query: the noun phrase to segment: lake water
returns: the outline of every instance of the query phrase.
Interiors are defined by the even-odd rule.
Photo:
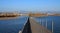
[[[0,33],[17,33],[24,28],[23,27],[25,23],[27,22],[28,17],[22,17],[22,16],[16,19],[0,20]],[[39,17],[39,18],[35,18],[35,19],[37,22],[44,26],[44,27],[46,27],[46,19],[48,24],[47,24],[47,29],[51,31],[51,24],[53,19],[54,24],[54,33],[60,33],[60,16],[47,16],[47,17]],[[42,22],[42,24],[40,22]],[[41,20],[41,21],[40,21]]]
[[[22,30],[23,27],[26,22],[28,17],[18,17],[20,18],[14,19],[4,20],[0,20],[0,33],[17,33],[21,30]]]
[[[47,22],[47,29],[51,31],[52,31],[52,20],[53,22],[53,33],[60,33],[60,16],[46,16],[48,17],[43,17],[35,18],[35,20],[43,26],[46,27],[46,20]]]

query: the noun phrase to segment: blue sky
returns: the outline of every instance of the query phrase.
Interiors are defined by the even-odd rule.
[[[18,11],[22,10],[27,11],[46,11],[44,12],[49,11],[60,11],[60,0],[0,0],[0,11]]]

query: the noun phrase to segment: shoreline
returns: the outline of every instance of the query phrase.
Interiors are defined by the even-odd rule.
[[[0,20],[4,20],[13,19],[19,18],[19,16],[15,16],[17,17],[0,17]],[[29,16],[32,17],[47,17],[45,16]],[[47,15],[50,16],[57,16],[55,15]]]
[[[4,20],[13,19],[15,19],[19,17],[1,17],[0,20]]]

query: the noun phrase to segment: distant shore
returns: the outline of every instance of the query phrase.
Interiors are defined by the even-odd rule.
[[[0,20],[4,20],[13,19],[19,18],[17,17],[3,17],[1,18],[0,19]]]
[[[16,18],[20,16],[25,16],[36,17],[40,17],[45,16],[43,17],[48,16],[60,16],[60,14],[53,14],[41,13],[31,13],[25,14],[13,13],[0,13],[0,20],[7,19],[11,19]]]
[[[54,14],[42,13],[32,13],[34,14],[30,13],[29,16],[34,17],[38,17],[49,16],[60,16],[60,14]]]

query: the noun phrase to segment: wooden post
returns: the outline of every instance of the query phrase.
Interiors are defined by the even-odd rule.
[[[47,18],[46,20],[46,29],[47,27]]]
[[[41,23],[41,18],[40,20],[40,25]]]
[[[54,24],[52,19],[52,33],[53,33],[53,29],[54,27],[53,26]]]

